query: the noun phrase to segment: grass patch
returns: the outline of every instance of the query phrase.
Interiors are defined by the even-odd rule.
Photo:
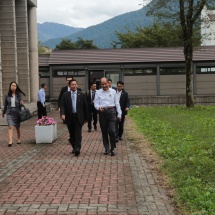
[[[192,215],[215,215],[215,119],[214,115],[215,111],[215,107],[207,106],[198,106],[193,109],[188,109],[184,107],[149,107],[145,108],[137,107],[133,108],[129,111],[129,115],[136,123],[140,132],[144,134],[159,154],[162,160],[163,168],[170,178],[171,184],[176,189],[176,194],[175,199],[178,204],[183,204]]]

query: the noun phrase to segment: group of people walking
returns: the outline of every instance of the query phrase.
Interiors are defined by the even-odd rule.
[[[111,87],[111,81],[104,77],[100,81],[101,88],[98,90],[95,89],[97,88],[96,83],[91,83],[90,88],[85,94],[81,92],[81,89],[78,90],[78,82],[71,78],[67,82],[68,84],[66,92],[60,94],[58,100],[60,114],[62,119],[67,126],[70,136],[69,141],[72,147],[72,152],[77,156],[79,155],[81,150],[82,132],[82,126],[86,123],[88,123],[88,132],[92,132],[92,120],[93,122],[94,130],[97,130],[97,116],[99,116],[99,122],[102,134],[103,144],[105,149],[104,154],[106,155],[111,154],[111,156],[115,156],[116,141],[117,142],[122,139],[123,130],[125,117],[130,106],[128,94],[124,89],[124,84],[122,81],[118,81],[115,89]]]
[[[69,133],[69,141],[72,147],[72,152],[77,156],[81,153],[82,132],[82,128],[85,123],[88,123],[88,132],[92,132],[92,121],[94,130],[97,130],[97,125],[98,117],[99,115],[99,122],[102,134],[104,149],[104,155],[112,154],[110,156],[115,156],[116,141],[122,140],[125,116],[130,106],[128,94],[124,89],[124,84],[121,80],[117,82],[117,88],[112,88],[112,80],[105,77],[101,78],[100,83],[101,88],[97,90],[96,83],[92,82],[90,85],[90,89],[83,93],[81,89],[77,87],[79,82],[71,77],[66,77],[67,85],[61,89],[58,100],[59,111],[62,120],[67,126]],[[2,117],[7,116],[8,129],[9,141],[8,146],[11,147],[13,143],[12,141],[13,129],[15,127],[17,131],[17,144],[21,144],[21,136],[20,127],[19,112],[23,103],[22,95],[26,96],[19,87],[17,83],[13,81],[10,83],[8,93],[5,98],[4,107]],[[38,100],[37,104],[38,112],[38,119],[39,119],[47,115],[45,103],[45,96],[46,84],[41,84],[41,88],[38,93]]]

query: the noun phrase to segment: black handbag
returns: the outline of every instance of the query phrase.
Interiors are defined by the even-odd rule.
[[[20,122],[22,122],[27,120],[32,117],[32,116],[28,108],[27,108],[23,105],[21,105],[21,108],[19,112],[19,116]]]

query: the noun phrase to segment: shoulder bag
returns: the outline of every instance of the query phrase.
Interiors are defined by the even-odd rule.
[[[21,105],[21,108],[19,112],[19,116],[20,122],[22,122],[27,120],[32,117],[30,112],[28,108],[27,108],[23,105]]]

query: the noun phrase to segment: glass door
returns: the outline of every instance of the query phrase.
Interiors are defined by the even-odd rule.
[[[112,80],[112,87],[116,87],[117,85],[117,83],[120,79],[120,72],[110,71],[105,71],[105,77],[107,77],[107,78]]]
[[[89,73],[89,86],[90,88],[90,83],[94,82],[95,84],[96,82],[96,87],[97,85],[96,89],[100,89],[100,79],[103,77],[105,77],[105,73],[104,70],[90,70]]]
[[[121,75],[121,72],[120,71],[116,72],[118,71],[113,71],[97,70],[90,70],[89,73],[89,85],[87,86],[90,86],[90,83],[95,82],[97,86],[97,89],[100,89],[100,79],[103,77],[107,77],[107,78],[112,80],[112,86],[115,87],[116,87],[117,83],[120,79]]]

